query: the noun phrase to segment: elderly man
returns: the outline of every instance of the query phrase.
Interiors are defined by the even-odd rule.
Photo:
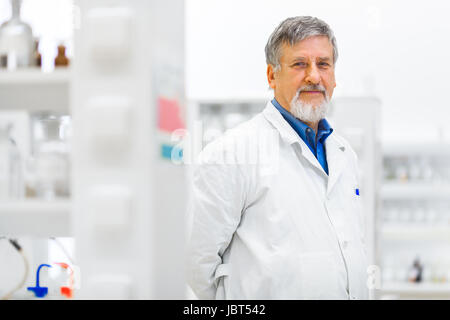
[[[201,164],[195,170],[193,184],[192,226],[188,254],[188,278],[191,287],[200,299],[363,299],[368,297],[366,270],[367,266],[363,218],[360,205],[356,155],[348,143],[333,130],[325,118],[336,83],[334,72],[338,55],[335,36],[329,26],[317,18],[303,16],[285,19],[274,31],[265,46],[268,84],[274,91],[274,98],[261,113],[209,144],[200,155]],[[261,132],[276,132],[268,151],[260,152],[267,142],[259,138]],[[267,170],[267,162],[258,157],[256,161],[249,161],[249,155],[270,154],[272,170]]]

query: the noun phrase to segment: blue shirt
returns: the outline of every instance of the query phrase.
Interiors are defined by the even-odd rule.
[[[281,106],[275,98],[272,100],[272,104],[277,108],[284,118],[298,134],[306,144],[319,162],[323,169],[328,175],[328,167],[326,157],[326,152],[324,143],[327,138],[333,131],[326,119],[321,119],[318,124],[317,145],[316,142],[316,135],[313,129],[312,130],[309,126],[293,116],[292,114]]]

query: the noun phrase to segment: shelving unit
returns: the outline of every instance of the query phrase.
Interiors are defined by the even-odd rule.
[[[399,297],[410,298],[424,298],[428,297],[445,298],[450,298],[450,285],[445,283],[422,283],[418,284],[412,283],[394,283],[387,283],[382,286],[382,291],[384,295],[394,295]]]
[[[11,71],[0,70],[0,111],[15,110],[20,110],[28,112],[49,111],[61,114],[69,114],[69,91],[72,75],[71,68],[58,68],[51,72],[42,72],[38,67]],[[46,201],[38,199],[25,198],[19,201],[0,201],[0,235],[46,237],[54,236],[66,237],[72,235],[70,221],[71,199],[61,199]]]
[[[383,226],[381,232],[382,239],[397,240],[412,240],[416,241],[425,240],[450,240],[450,226],[430,225],[410,225],[399,224],[395,225],[387,225]]]
[[[412,255],[420,257],[425,271],[436,272],[436,264],[443,269],[446,277],[450,275],[448,268],[448,258],[439,247],[450,247],[450,226],[449,222],[450,214],[450,183],[445,180],[450,158],[450,144],[446,142],[429,142],[427,143],[415,143],[391,144],[383,148],[383,164],[401,165],[407,173],[405,177],[391,176],[389,180],[383,180],[381,187],[376,229],[377,263],[381,269],[381,275],[383,280],[383,264],[386,257],[390,258],[389,267],[395,270],[407,270],[412,265],[413,259]],[[396,280],[396,282],[386,281],[377,293],[377,299],[430,299],[450,298],[450,280],[439,282],[426,281],[417,283]],[[418,160],[423,159],[428,169],[434,171],[431,178],[425,179],[424,169]],[[393,221],[392,215],[385,216],[389,210],[388,206],[393,206],[396,212],[397,221]],[[424,208],[429,209],[422,211],[423,219],[416,220],[418,211]],[[411,173],[412,163],[415,168],[415,178]],[[417,166],[419,166],[422,173],[417,177]],[[387,174],[391,174],[396,171],[391,167]]]
[[[43,72],[39,69],[32,68],[28,69],[21,69],[14,71],[0,71],[0,110],[26,110],[31,112],[38,111],[53,111],[64,114],[69,114],[69,86],[72,74],[70,68],[56,69],[51,72]]]
[[[32,119],[30,115],[36,112],[49,112],[56,115],[69,115],[70,91],[72,72],[70,68],[57,68],[51,71],[52,53],[54,37],[46,26],[51,25],[58,21],[59,34],[57,44],[61,43],[70,48],[70,32],[73,27],[70,22],[72,14],[69,9],[74,5],[69,2],[61,5],[58,10],[37,0],[28,9],[35,14],[29,22],[34,37],[39,38],[43,67],[48,73],[37,67],[21,68],[11,71],[0,67],[0,105],[1,121],[12,125],[11,135],[19,150],[22,173],[21,179],[30,182],[26,188],[28,196],[37,193],[34,187],[41,184],[31,185],[35,179],[40,180],[39,175],[44,172],[42,163],[29,158],[31,151],[37,149],[31,143]],[[55,247],[62,251],[57,242],[48,240],[49,237],[73,237],[71,218],[72,202],[67,198],[45,200],[40,198],[22,197],[18,199],[6,199],[2,196],[0,200],[0,235],[17,239],[26,260],[28,275],[20,289],[13,294],[12,299],[35,299],[26,287],[35,285],[37,267],[43,263],[53,264]],[[1,296],[18,284],[24,271],[24,262],[15,251],[5,245],[8,250],[4,250],[0,253],[4,275],[1,280]],[[16,38],[10,38],[17,46],[20,42],[20,29]],[[71,256],[72,247],[65,247]],[[67,256],[60,254],[65,257],[58,261],[68,261]],[[48,285],[51,281],[43,280],[43,285]],[[52,165],[48,160],[48,167]],[[15,164],[19,163],[16,157]]]
[[[158,103],[160,97],[176,98],[178,112],[184,102],[184,65],[179,63],[184,57],[183,14],[183,0],[168,4],[163,1],[116,1],[109,3],[98,1],[76,1],[81,28],[74,28],[73,40],[75,68],[47,74],[32,69],[0,74],[0,110],[48,111],[72,116],[73,140],[70,158],[71,200],[43,202],[27,200],[0,204],[0,232],[16,236],[22,234],[29,236],[73,236],[76,262],[82,270],[81,288],[74,296],[83,299],[182,299],[184,291],[184,273],[179,271],[182,264],[185,198],[184,168],[158,156],[160,144],[157,138],[158,109],[163,103]],[[35,273],[37,263],[47,262],[46,251],[48,244],[45,238],[41,246],[29,249],[42,255],[29,264]],[[54,168],[50,160],[36,169],[39,174],[45,174]],[[157,43],[156,47],[148,40],[150,35]]]
[[[12,201],[0,202],[0,234],[4,235],[21,236],[27,236],[46,237],[55,236],[66,237],[72,235],[70,224],[70,214],[71,206],[70,201],[61,199],[52,201],[34,200]]]
[[[408,199],[429,199],[433,198],[437,199],[442,198],[446,199],[450,199],[450,185],[444,184],[431,183],[411,182],[406,183],[394,182],[385,182],[382,186],[380,193],[381,197],[385,200]]]
[[[421,144],[413,143],[396,143],[384,146],[383,149],[383,154],[385,157],[412,156],[418,156],[425,155],[434,156],[438,155],[440,156],[444,155],[446,156],[450,156],[450,142],[431,142],[429,143],[419,143]]]
[[[20,69],[13,71],[6,71],[4,70],[0,71],[0,85],[2,86],[6,85],[10,86],[15,85],[47,85],[64,84],[68,85],[70,80],[70,75],[71,73],[69,68],[56,69],[51,72],[44,72],[37,68],[29,68],[25,69]]]

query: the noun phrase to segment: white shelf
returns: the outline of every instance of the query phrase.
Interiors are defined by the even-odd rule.
[[[450,184],[434,184],[422,182],[410,182],[404,183],[392,182],[388,182],[383,184],[380,191],[380,195],[382,199],[409,199],[438,198],[445,198],[450,199]]]
[[[397,143],[384,145],[382,149],[383,157],[400,157],[425,156],[429,157],[442,156],[450,156],[450,141],[445,141],[441,142],[435,141],[436,142],[418,143],[414,143],[410,142],[404,143]]]
[[[0,235],[49,237],[50,236],[71,236],[70,219],[71,204],[69,200],[41,201],[43,200],[27,200],[23,201],[4,201],[0,202]]]
[[[0,110],[24,110],[32,112],[39,111],[51,111],[69,115],[69,90],[71,79],[71,73],[70,68],[59,69],[46,73],[38,69],[29,68],[31,69],[21,69],[14,71],[0,71]]]
[[[405,223],[401,225],[397,224],[385,224],[381,229],[381,233],[382,239],[393,240],[450,240],[450,226],[441,226],[413,225]]]
[[[396,283],[388,283],[383,285],[381,289],[382,294],[388,293],[392,294],[416,296],[425,295],[447,295],[450,297],[450,283],[404,283],[400,282]]]
[[[15,71],[0,71],[0,86],[22,85],[26,85],[33,84],[40,85],[63,84],[68,84],[70,80],[70,68],[56,69],[51,72],[43,72],[38,68],[30,68],[28,69],[19,69]]]

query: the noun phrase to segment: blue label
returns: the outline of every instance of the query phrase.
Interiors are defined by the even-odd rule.
[[[171,160],[179,161],[182,160],[183,154],[183,150],[178,147],[166,144],[162,144],[161,147],[161,156],[166,159]]]

